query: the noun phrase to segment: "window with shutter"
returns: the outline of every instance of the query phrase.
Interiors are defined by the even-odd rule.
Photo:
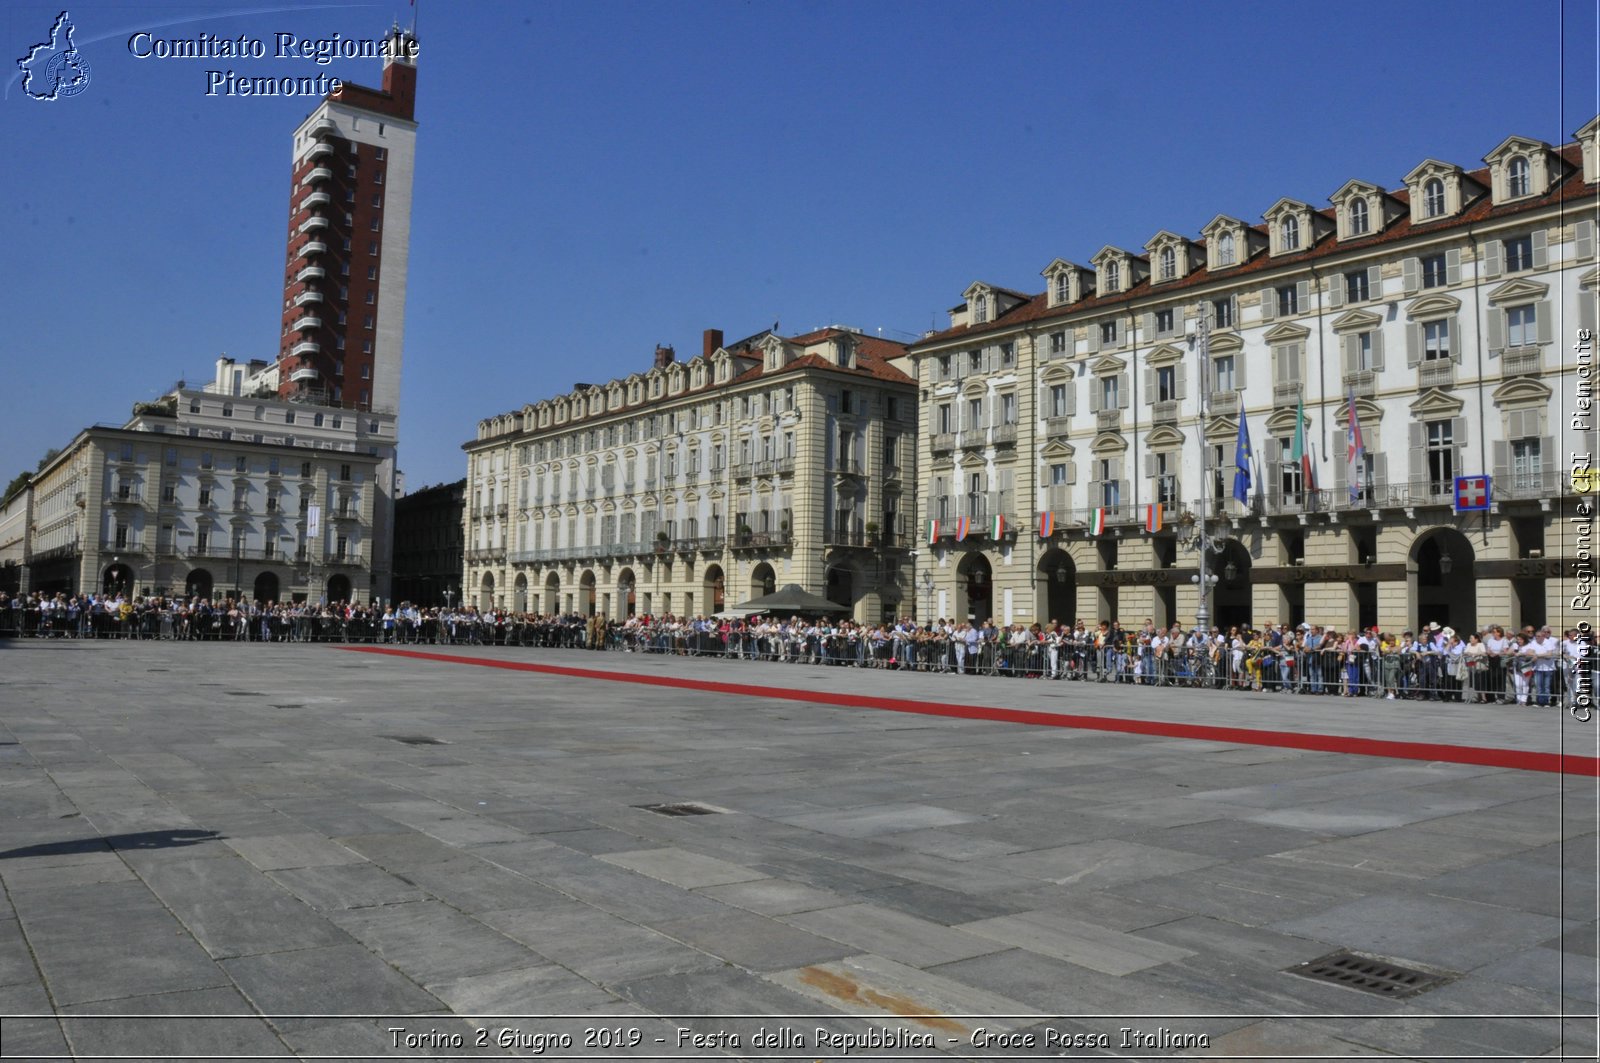
[[[1409,295],[1416,293],[1421,287],[1421,271],[1419,261],[1416,257],[1407,257],[1402,262],[1403,293]]]
[[[1547,243],[1547,232],[1543,229],[1535,229],[1531,235],[1532,247],[1533,269],[1540,269],[1546,268],[1548,262]]]
[[[1277,313],[1277,291],[1271,287],[1261,289],[1260,298],[1261,316],[1263,320],[1273,320]]]

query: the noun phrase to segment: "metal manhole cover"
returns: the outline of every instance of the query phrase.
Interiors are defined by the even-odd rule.
[[[694,803],[676,803],[672,804],[660,804],[633,806],[640,809],[663,815],[676,817],[710,815],[719,814],[719,810]]]
[[[1403,998],[1422,993],[1451,981],[1454,976],[1415,969],[1391,961],[1341,950],[1287,969],[1289,973],[1393,998]]]
[[[441,745],[448,744],[444,741],[430,736],[414,735],[381,735],[379,737],[414,746],[433,745]]]

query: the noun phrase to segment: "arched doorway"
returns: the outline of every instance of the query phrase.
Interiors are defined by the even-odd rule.
[[[776,589],[776,582],[775,573],[770,564],[764,562],[757,565],[752,571],[750,585],[750,598],[752,599],[775,593]]]
[[[1036,597],[1040,607],[1037,611],[1037,619],[1042,623],[1055,620],[1071,626],[1077,618],[1076,566],[1072,559],[1063,549],[1052,548],[1042,555],[1038,564],[1036,582]]]
[[[620,571],[617,584],[619,599],[623,604],[623,617],[630,617],[636,614],[637,599],[636,582],[635,574],[631,568],[625,568]]]
[[[495,578],[491,572],[484,572],[480,585],[479,610],[485,612],[491,611],[494,607]]]
[[[1212,592],[1212,623],[1226,632],[1230,626],[1244,627],[1252,622],[1253,606],[1250,576],[1252,560],[1247,549],[1238,540],[1227,540],[1221,551],[1210,559],[1210,574],[1218,578]]]
[[[266,603],[272,603],[278,600],[280,593],[280,585],[278,576],[272,572],[263,572],[257,576],[254,582],[254,599],[259,602]]]
[[[836,604],[847,607],[853,606],[855,601],[855,574],[847,563],[835,562],[827,567],[825,597]]]
[[[190,572],[185,582],[185,593],[187,597],[208,599],[212,596],[213,588],[213,578],[210,572],[204,569],[195,569]]]
[[[337,574],[329,578],[327,585],[327,598],[329,602],[347,602],[351,599],[352,586],[348,577],[342,574]]]
[[[514,611],[520,614],[527,612],[528,592],[528,582],[525,574],[519,572],[514,583]]]
[[[703,601],[708,614],[720,612],[725,608],[725,583],[723,571],[719,565],[707,565],[703,578]]]
[[[1408,565],[1408,596],[1413,605],[1411,615],[1418,625],[1425,626],[1433,622],[1453,628],[1464,637],[1466,633],[1476,630],[1477,597],[1474,570],[1475,552],[1466,536],[1451,528],[1438,528],[1418,536],[1413,545]]]
[[[557,572],[551,570],[545,579],[544,593],[543,612],[548,615],[557,615],[560,610],[560,581]]]
[[[986,556],[981,552],[974,551],[965,555],[959,563],[956,572],[956,611],[958,620],[965,620],[971,623],[981,623],[993,617],[992,596],[992,569]]]
[[[131,595],[134,590],[132,569],[126,563],[116,562],[105,569],[103,576],[102,591],[108,595]]]
[[[578,612],[584,616],[591,616],[595,614],[596,596],[596,578],[593,570],[587,569],[582,572],[579,581],[579,591]]]

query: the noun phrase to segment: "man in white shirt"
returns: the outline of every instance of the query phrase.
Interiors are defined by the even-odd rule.
[[[1549,626],[1543,626],[1530,645],[1531,655],[1534,661],[1532,700],[1533,705],[1546,706],[1552,704],[1552,687],[1560,656],[1560,646],[1553,637]]]

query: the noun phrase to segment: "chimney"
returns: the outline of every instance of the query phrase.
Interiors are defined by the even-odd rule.
[[[675,361],[675,350],[670,346],[664,346],[658,344],[655,349],[654,360],[654,368],[660,369],[665,367]]]
[[[710,357],[715,351],[723,346],[723,332],[719,329],[705,329],[703,335],[703,356]]]

